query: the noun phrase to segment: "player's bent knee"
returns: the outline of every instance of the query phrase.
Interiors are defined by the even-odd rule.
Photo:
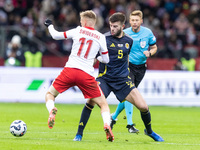
[[[46,102],[51,99],[52,100],[56,99],[55,98],[55,96],[54,96],[49,92],[47,92],[45,96],[45,100]]]
[[[87,104],[88,104],[94,107],[96,103],[90,99],[88,99],[86,103]]]
[[[149,110],[148,106],[142,106],[138,109],[142,112],[147,112]]]
[[[92,110],[94,108],[95,102],[94,105],[92,105],[88,103],[86,103],[85,106],[86,107],[90,110]]]
[[[51,85],[45,96],[45,101],[47,102],[49,100],[54,100],[57,96],[59,93],[55,88]]]
[[[49,94],[50,94],[54,96],[54,97],[58,97],[56,96],[60,93],[51,85],[49,88],[48,92],[46,93]]]

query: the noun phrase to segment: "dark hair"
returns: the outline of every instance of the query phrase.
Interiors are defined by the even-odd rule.
[[[122,12],[119,12],[115,13],[109,17],[109,20],[111,23],[118,22],[118,21],[122,23],[120,24],[125,24],[126,18],[125,14],[121,13]]]

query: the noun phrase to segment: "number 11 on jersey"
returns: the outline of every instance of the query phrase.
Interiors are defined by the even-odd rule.
[[[87,59],[88,55],[92,45],[93,41],[91,40],[87,40],[87,42],[85,38],[80,38],[79,41],[81,44],[78,51],[77,55],[80,56],[84,45],[87,44],[88,46],[85,54],[84,57],[85,58]]]

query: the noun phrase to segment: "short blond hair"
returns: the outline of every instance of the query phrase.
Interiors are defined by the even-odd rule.
[[[143,19],[143,15],[142,11],[138,10],[134,10],[136,11],[132,11],[129,17],[134,16],[138,16],[142,19]]]
[[[96,13],[95,15],[94,11],[90,10],[85,10],[87,11],[80,12],[80,17],[82,18],[86,18],[94,20],[96,23]]]

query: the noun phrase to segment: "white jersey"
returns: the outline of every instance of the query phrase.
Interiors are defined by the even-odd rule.
[[[108,53],[105,36],[92,28],[88,27],[83,27],[77,26],[79,27],[63,32],[58,32],[53,28],[53,24],[48,27],[50,33],[54,39],[67,39],[71,38],[73,39],[73,43],[71,53],[67,62],[66,63],[65,67],[76,68],[80,69],[93,76],[94,76],[94,68],[93,66],[94,60],[99,50],[100,52],[100,53],[104,59],[107,64],[109,60]],[[102,54],[106,54],[107,55],[102,55]]]

